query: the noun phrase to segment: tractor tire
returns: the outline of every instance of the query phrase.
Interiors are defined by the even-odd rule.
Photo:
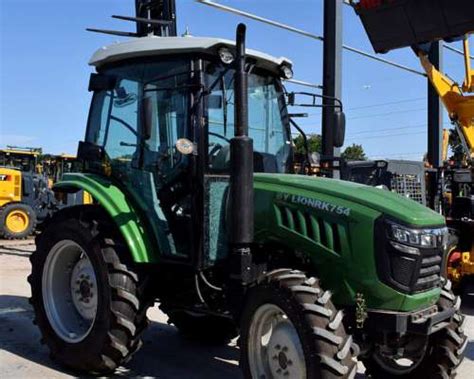
[[[199,314],[184,311],[170,312],[168,323],[174,324],[179,331],[187,338],[210,344],[221,345],[227,344],[229,341],[238,336],[238,331],[234,321],[229,318],[220,317],[211,315]]]
[[[300,271],[288,269],[280,269],[267,274],[262,282],[249,290],[241,318],[241,356],[240,363],[245,378],[269,378],[286,377],[294,379],[319,379],[352,378],[356,375],[357,365],[354,359],[359,347],[353,343],[352,336],[347,335],[342,322],[343,316],[342,311],[337,311],[331,301],[331,292],[322,290],[315,278],[308,278]]]
[[[455,307],[456,311],[450,324],[446,327],[430,336],[427,343],[425,352],[422,359],[416,367],[409,372],[403,372],[397,373],[395,369],[387,370],[381,362],[381,360],[372,355],[368,357],[360,357],[365,366],[367,376],[373,378],[395,379],[436,378],[445,378],[447,379],[456,377],[456,369],[460,364],[464,357],[463,355],[468,343],[467,336],[464,334],[463,325],[465,317],[460,310],[461,299],[453,294],[451,283],[449,280],[443,278],[443,287],[440,298],[437,304],[440,311]]]
[[[23,203],[9,203],[0,209],[0,234],[3,238],[12,240],[15,239],[25,239],[35,231],[37,222],[36,214],[32,207]]]
[[[37,249],[31,256],[32,272],[28,279],[31,286],[32,296],[30,300],[35,312],[34,323],[38,325],[42,335],[41,342],[46,344],[50,349],[52,358],[63,365],[79,372],[97,375],[111,373],[118,367],[128,361],[141,345],[141,336],[148,324],[146,312],[150,304],[145,298],[145,280],[126,259],[128,252],[121,238],[105,232],[101,232],[102,228],[111,230],[110,226],[95,220],[85,221],[77,217],[61,219],[51,222],[36,239]]]

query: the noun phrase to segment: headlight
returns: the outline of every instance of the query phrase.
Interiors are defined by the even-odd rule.
[[[412,228],[392,222],[388,222],[388,235],[391,240],[401,244],[410,246],[415,248],[419,247],[427,249],[447,248],[449,236],[448,228],[424,229],[418,229]]]
[[[226,47],[223,47],[218,50],[218,54],[222,62],[227,65],[232,63],[233,62],[235,58],[234,55],[230,49]]]
[[[284,78],[289,80],[293,78],[293,72],[291,68],[292,67],[286,66],[288,65],[283,65],[281,68],[282,74]]]
[[[392,222],[388,222],[388,235],[390,239],[398,244],[406,245],[410,247],[431,249],[442,248],[447,248],[449,236],[448,229],[445,227],[433,229],[423,229],[411,228]],[[410,251],[414,253],[414,250]]]

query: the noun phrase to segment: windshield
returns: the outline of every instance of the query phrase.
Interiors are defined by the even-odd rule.
[[[103,147],[112,165],[112,171],[122,174],[132,167],[142,167],[152,170],[157,169],[163,174],[172,173],[187,163],[188,159],[177,151],[175,147],[176,141],[181,138],[191,138],[196,144],[200,134],[192,130],[192,114],[196,109],[195,102],[203,102],[208,130],[208,168],[211,172],[228,173],[230,166],[230,141],[234,134],[234,69],[210,63],[206,65],[204,79],[208,92],[202,97],[193,95],[199,87],[192,78],[193,72],[189,61],[182,59],[136,64],[126,64],[107,70],[107,74],[117,78],[115,89],[100,91],[95,94],[90,114],[87,141]],[[291,171],[291,144],[286,106],[283,92],[279,79],[265,71],[256,69],[251,71],[248,78],[249,96],[249,134],[254,144],[254,167],[256,172],[282,173]],[[141,106],[143,99],[148,99],[153,115],[151,122],[151,134],[149,139],[143,141],[141,122]]]
[[[15,168],[25,172],[34,172],[36,168],[37,159],[35,155],[26,154],[10,153],[1,151],[0,154],[0,166],[4,167]]]
[[[291,150],[291,145],[286,107],[283,92],[277,78],[264,71],[252,70],[248,77],[249,135],[253,140],[254,148],[254,164],[256,172],[289,172],[289,161]],[[229,143],[234,134],[234,71],[223,67],[216,67],[210,63],[208,67],[207,83],[208,87],[213,87],[208,98],[209,158],[209,164],[211,171],[228,171],[230,163]]]

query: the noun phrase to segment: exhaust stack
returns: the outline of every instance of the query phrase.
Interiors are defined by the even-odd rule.
[[[250,247],[254,237],[254,199],[253,176],[253,141],[248,136],[248,78],[246,70],[246,50],[245,46],[246,28],[245,24],[238,24],[236,38],[236,66],[234,91],[235,89],[235,131],[230,146],[231,167],[230,188],[230,212],[231,230],[230,234],[231,254],[231,279],[245,285],[252,280],[252,272],[251,268],[252,260]]]

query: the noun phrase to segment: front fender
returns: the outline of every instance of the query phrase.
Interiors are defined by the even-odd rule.
[[[53,191],[64,192],[75,192],[81,189],[88,192],[96,202],[100,204],[110,216],[117,226],[121,233],[128,247],[134,262],[139,263],[156,263],[158,260],[158,253],[151,242],[145,230],[145,226],[138,213],[123,191],[112,183],[109,179],[94,174],[73,173],[69,174],[65,174],[62,180],[53,186]]]

